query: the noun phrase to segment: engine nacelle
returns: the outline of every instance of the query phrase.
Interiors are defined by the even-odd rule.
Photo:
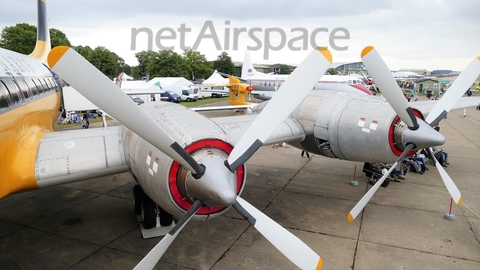
[[[187,178],[191,179],[190,172],[181,165],[128,129],[124,129],[123,134],[124,140],[132,171],[148,196],[162,208],[179,220],[192,205],[194,198],[190,196],[186,186]],[[223,130],[207,118],[181,105],[164,102],[153,102],[142,105],[143,109],[180,145],[197,160],[201,160],[206,157],[227,160],[228,156],[236,142],[233,138],[229,138]],[[229,208],[219,206],[217,207],[202,207],[193,218],[202,220],[220,215]],[[236,179],[237,194],[241,193],[245,184],[246,172],[244,165],[236,170],[232,179]],[[213,169],[207,167],[206,170]]]
[[[367,97],[342,93],[330,93],[318,91],[313,93],[305,100],[296,113],[299,121],[305,129],[306,138],[301,144],[303,148],[310,152],[329,157],[354,161],[377,162],[394,162],[401,154],[406,147],[402,139],[402,134],[406,126],[399,118],[395,112],[384,99],[372,96]],[[413,110],[417,117],[423,119],[423,115],[418,111]],[[414,154],[413,150],[408,155]]]

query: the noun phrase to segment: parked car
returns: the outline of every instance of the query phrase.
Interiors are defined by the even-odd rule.
[[[181,97],[174,92],[172,91],[165,91],[165,93],[161,94],[162,100],[172,102],[179,103],[181,101]]]
[[[197,101],[198,97],[196,93],[195,95],[192,90],[188,87],[186,86],[168,85],[163,87],[163,90],[167,91],[165,92],[171,91],[175,93],[180,96],[181,100],[182,101],[186,101],[188,102],[193,101]]]
[[[135,95],[127,95],[138,105],[140,105],[144,103],[144,100],[139,97]]]

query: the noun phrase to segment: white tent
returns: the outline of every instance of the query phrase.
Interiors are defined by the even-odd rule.
[[[222,76],[215,70],[211,76],[207,79],[203,81],[201,85],[205,87],[207,87],[213,85],[223,84],[227,84],[229,83],[229,79]]]
[[[202,84],[196,86],[200,89],[199,94],[199,95],[208,96],[224,96],[228,95],[229,91],[229,89],[220,85],[225,85],[229,83],[229,79],[222,76],[215,70],[210,77],[202,82]]]
[[[121,89],[128,95],[136,95],[146,102],[153,100],[161,100],[160,94],[165,92],[156,84],[151,84],[142,80],[138,81],[122,81],[121,85]]]
[[[176,85],[174,86],[184,86],[189,87],[195,85],[190,81],[188,80],[183,77],[156,77],[146,82],[151,85],[156,85],[160,87]]]
[[[408,71],[402,71],[398,72],[392,72],[392,76],[395,78],[410,78],[423,77],[423,76],[418,74],[414,72]]]
[[[138,81],[122,81],[121,85],[121,89],[125,91],[143,91],[147,90],[152,91],[157,91],[161,89],[156,85],[150,84],[144,81],[140,81],[142,80]]]

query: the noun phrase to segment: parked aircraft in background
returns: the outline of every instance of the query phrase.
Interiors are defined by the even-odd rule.
[[[143,213],[145,227],[154,227],[158,208],[161,225],[168,226],[174,219],[178,221],[170,231],[136,267],[140,269],[152,269],[190,219],[203,220],[222,215],[233,206],[241,215],[294,264],[303,269],[321,269],[323,261],[317,253],[291,233],[240,197],[247,180],[245,162],[263,145],[284,142],[318,155],[347,160],[371,162],[397,162],[417,150],[443,144],[446,138],[431,127],[440,121],[449,110],[476,106],[479,102],[478,98],[464,98],[461,103],[456,103],[480,73],[480,57],[476,58],[457,79],[438,103],[426,102],[407,103],[388,70],[372,46],[361,52],[369,70],[388,102],[382,98],[339,91],[311,91],[331,64],[332,58],[329,51],[321,48],[312,51],[307,57],[281,85],[271,101],[258,104],[249,115],[207,118],[179,104],[158,101],[137,105],[105,76],[70,47],[57,47],[48,54],[48,63],[52,70],[100,108],[119,121],[123,125],[107,128],[54,132],[52,123],[58,115],[60,107],[60,91],[50,70],[38,60],[0,49],[0,59],[5,72],[0,74],[0,120],[0,149],[2,155],[0,175],[0,198],[12,193],[57,185],[123,172],[130,172],[137,183],[134,187],[135,211]],[[461,196],[452,179],[437,166],[450,193],[457,203],[461,203]],[[369,192],[350,213],[349,220],[353,220],[374,193]],[[38,0],[39,10],[45,10],[45,1]],[[382,179],[371,190],[376,191]]]
[[[269,100],[281,86],[290,75],[266,74],[255,70],[252,63],[249,51],[246,51],[244,57],[242,69],[241,79],[248,83],[257,85],[252,93],[251,93],[255,98],[263,100]],[[362,95],[372,95],[372,93],[362,80],[354,76],[342,75],[323,75],[318,81],[313,88],[313,90],[320,90],[339,91],[349,93],[354,93]]]

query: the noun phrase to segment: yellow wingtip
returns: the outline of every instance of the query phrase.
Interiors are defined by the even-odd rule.
[[[53,48],[48,55],[47,60],[48,63],[51,69],[66,52],[69,48],[68,46],[58,46],[54,48]]]
[[[320,257],[317,265],[316,270],[321,270],[323,266],[323,262],[321,258]]]
[[[459,206],[460,206],[463,200],[462,196],[461,195],[457,204]],[[480,60],[480,59],[479,58],[479,60]]]
[[[366,47],[362,50],[361,55],[362,58],[366,55],[375,48],[372,46],[368,46]]]
[[[351,222],[355,219],[351,213],[349,213],[347,218],[348,222]]]
[[[325,47],[319,46],[318,45],[317,50],[322,53],[327,60],[331,63],[332,63],[333,59],[331,52]]]
[[[480,61],[480,56],[478,56],[477,59],[478,60]]]

